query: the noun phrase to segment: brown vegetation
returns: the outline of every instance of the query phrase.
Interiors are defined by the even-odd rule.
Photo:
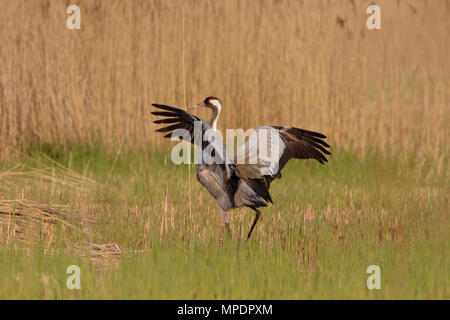
[[[4,155],[26,144],[48,142],[66,144],[99,142],[110,147],[125,142],[134,147],[161,141],[154,133],[149,109],[152,102],[183,106],[182,53],[182,5],[185,9],[185,60],[188,104],[194,104],[208,95],[220,96],[225,105],[221,127],[254,127],[264,124],[288,124],[325,132],[339,149],[353,143],[358,150],[376,147],[384,151],[406,150],[435,155],[448,151],[450,40],[449,1],[375,1],[381,8],[382,30],[367,30],[366,25],[366,8],[371,1],[180,1],[76,1],[81,8],[82,30],[67,30],[66,25],[68,1],[27,1],[3,0],[0,16],[0,151]]]

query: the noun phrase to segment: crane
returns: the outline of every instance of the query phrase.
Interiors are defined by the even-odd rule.
[[[255,211],[256,215],[247,236],[249,240],[261,213],[259,208],[264,207],[273,202],[269,191],[270,185],[274,179],[281,178],[281,171],[288,161],[293,158],[300,159],[314,159],[323,164],[328,161],[326,156],[331,154],[326,148],[331,147],[323,140],[327,137],[320,133],[288,126],[261,126],[251,134],[245,144],[238,148],[236,154],[232,157],[226,152],[222,140],[217,137],[217,122],[222,110],[222,102],[217,97],[209,96],[202,102],[192,107],[192,109],[204,107],[211,109],[212,115],[209,123],[190,113],[178,108],[161,104],[152,104],[157,110],[152,112],[153,115],[165,117],[154,121],[154,123],[167,125],[156,130],[158,132],[166,133],[165,138],[176,136],[197,145],[204,151],[209,150],[210,157],[209,161],[199,161],[196,172],[199,181],[217,201],[221,217],[226,227],[227,233],[231,234],[229,223],[229,211],[235,208],[248,207]]]

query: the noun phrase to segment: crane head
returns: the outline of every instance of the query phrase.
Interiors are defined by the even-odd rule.
[[[207,107],[213,110],[220,111],[221,111],[222,105],[221,100],[216,97],[212,96],[208,96],[203,102],[192,107],[194,110],[194,108]]]

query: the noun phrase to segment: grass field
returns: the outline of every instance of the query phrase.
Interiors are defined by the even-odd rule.
[[[81,30],[67,30],[66,0],[1,0],[0,23],[0,299],[25,298],[77,298],[296,299],[300,298],[449,299],[449,206],[450,40],[450,0],[355,0],[324,1],[311,0],[173,1],[76,0],[81,10]],[[250,210],[240,209],[232,212],[232,239],[226,239],[215,201],[195,180],[195,166],[175,166],[170,159],[170,143],[154,132],[150,104],[161,103],[182,107],[195,104],[214,94],[225,103],[218,128],[255,128],[261,125],[289,125],[325,133],[334,153],[325,167],[311,161],[291,161],[270,189],[275,205],[265,209],[249,243],[243,242],[254,216]],[[374,2],[381,7],[382,30],[366,29],[366,7]],[[66,268],[72,264],[81,266],[81,290],[66,289]],[[367,266],[378,265],[381,269],[381,290],[367,290]],[[196,114],[209,119],[201,110]]]
[[[123,150],[120,154],[108,156],[105,151],[76,149],[68,155],[50,147],[47,151],[59,165],[36,152],[22,158],[21,166],[8,171],[15,163],[4,163],[0,172],[0,194],[3,199],[18,199],[22,196],[70,213],[68,220],[57,221],[50,226],[41,219],[38,236],[32,245],[24,245],[12,222],[2,221],[2,249],[0,273],[0,298],[171,298],[194,299],[259,298],[286,299],[309,298],[449,298],[449,236],[448,169],[446,161],[418,160],[415,156],[387,158],[377,153],[369,153],[364,158],[347,151],[336,154],[327,166],[299,161],[288,164],[283,179],[273,184],[272,195],[276,203],[265,210],[250,242],[245,245],[244,240],[253,216],[250,210],[238,209],[232,215],[232,239],[223,238],[223,228],[215,203],[198,183],[192,184],[192,209],[189,209],[187,166],[176,166],[167,161],[168,157],[156,151],[136,154]],[[67,266],[72,264],[81,266],[81,290],[68,290],[65,286]],[[366,268],[373,264],[381,266],[382,290],[366,289]],[[5,180],[14,182],[9,188],[4,185]],[[81,175],[76,180],[69,169]],[[79,215],[92,220],[80,222]],[[94,249],[88,245],[99,245]]]

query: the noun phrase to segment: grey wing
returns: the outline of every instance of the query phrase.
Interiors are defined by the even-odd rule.
[[[331,147],[322,139],[326,139],[326,136],[317,132],[291,127],[274,126],[274,128],[278,130],[281,137],[285,144],[285,149],[281,156],[279,164],[279,169],[280,171],[291,158],[302,159],[313,159],[323,164],[329,160],[325,157],[332,154],[326,149]]]
[[[326,150],[329,146],[324,140],[326,136],[320,133],[292,127],[270,126],[262,126],[257,129],[249,138],[247,142],[239,148],[235,155],[234,159],[238,170],[242,178],[263,198],[270,201],[270,195],[268,191],[270,183],[273,179],[281,177],[281,171],[288,161],[293,158],[302,159],[314,159],[321,163],[327,162],[326,155],[330,155],[330,151]]]
[[[270,126],[261,126],[251,135],[244,145],[241,146],[237,151],[234,157],[235,163],[239,165],[247,165],[250,170],[254,171],[254,174],[258,174],[261,176],[273,176],[278,172],[280,160],[286,146],[278,130]]]

